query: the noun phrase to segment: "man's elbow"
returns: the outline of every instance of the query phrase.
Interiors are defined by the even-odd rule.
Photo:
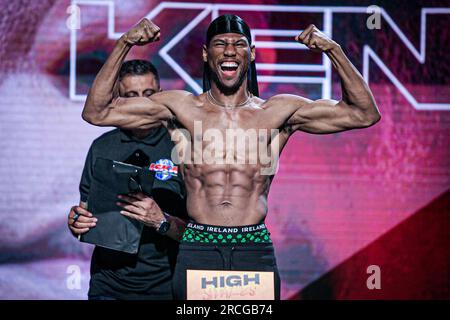
[[[82,119],[87,122],[91,124],[95,124],[93,123],[94,121],[94,117],[91,115],[84,109],[81,116],[82,116]]]
[[[366,128],[374,125],[381,120],[381,116],[379,112],[362,112],[358,110],[351,113],[351,127],[349,127],[353,129],[362,128]]]
[[[381,120],[381,114],[377,111],[366,115],[363,120],[362,125],[364,127],[369,127],[374,125]]]
[[[362,128],[369,127],[374,125],[381,120],[381,115],[377,106],[373,100],[369,102],[361,103],[359,108],[353,109],[353,118],[358,125],[358,126]]]
[[[380,121],[381,119],[381,115],[378,111],[374,117],[373,117],[372,121],[372,125],[373,125]]]
[[[102,117],[97,113],[93,112],[89,112],[86,107],[83,110],[82,115],[82,119],[87,122],[93,125],[100,126],[102,125]]]
[[[374,104],[372,111],[367,116],[367,121],[368,127],[372,126],[381,120],[381,114],[376,105]]]

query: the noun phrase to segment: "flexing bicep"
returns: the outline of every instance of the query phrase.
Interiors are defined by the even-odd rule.
[[[94,125],[103,126],[112,126],[119,127],[123,129],[137,129],[135,128],[147,129],[157,127],[162,125],[164,121],[171,119],[173,115],[167,106],[150,98],[144,98],[138,97],[128,98],[116,97],[101,113],[97,113],[94,117],[83,113],[83,119]]]
[[[108,109],[108,112],[104,120],[104,125],[119,127],[125,129],[134,129],[136,128],[147,129],[161,126],[164,122],[169,120],[174,116],[167,106],[154,100],[147,98],[142,98],[138,97],[134,98],[119,98],[114,99],[113,101]]]
[[[364,115],[360,113],[357,109],[347,104],[343,101],[339,101],[327,99],[319,99],[321,100],[311,101],[302,100],[299,104],[297,111],[290,117],[286,124],[294,130],[298,130],[310,133],[319,134],[323,134],[334,133],[351,129],[368,127],[364,119]]]

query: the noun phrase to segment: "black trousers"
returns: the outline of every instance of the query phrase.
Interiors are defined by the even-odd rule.
[[[174,298],[178,300],[186,300],[187,295],[186,280],[186,270],[225,270],[248,271],[269,271],[274,272],[274,277],[275,299],[280,300],[280,280],[279,273],[277,268],[273,245],[271,244],[259,244],[251,243],[243,245],[222,245],[187,243],[182,242],[180,245],[172,283]]]

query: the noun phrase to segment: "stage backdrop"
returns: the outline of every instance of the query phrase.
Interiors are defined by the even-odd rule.
[[[340,44],[351,60],[369,82],[383,119],[371,128],[329,135],[294,134],[282,154],[279,171],[270,190],[268,224],[274,241],[282,282],[282,299],[411,298],[450,298],[450,202],[450,99],[449,72],[450,64],[449,9],[446,1],[315,1],[313,6],[307,1],[237,1],[231,5],[213,1],[165,2],[144,0],[122,1],[93,1],[89,0],[71,1],[14,1],[0,0],[0,7],[0,151],[0,299],[85,299],[89,280],[89,263],[92,247],[78,242],[69,233],[66,220],[70,207],[79,202],[78,185],[87,150],[94,138],[110,129],[91,126],[81,119],[83,102],[90,84],[120,35],[146,15],[161,28],[161,42],[132,50],[128,58],[150,59],[159,69],[163,89],[184,89],[197,93],[201,92],[201,50],[207,25],[216,14],[236,13],[248,22],[253,31],[261,96],[265,98],[278,93],[292,93],[313,99],[341,97],[339,81],[328,60],[321,55],[307,51],[293,37],[312,22]],[[367,280],[374,273],[381,276],[381,289],[368,289]]]

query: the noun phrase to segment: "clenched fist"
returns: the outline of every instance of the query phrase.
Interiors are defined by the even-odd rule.
[[[302,33],[295,37],[295,40],[300,43],[305,44],[308,48],[314,52],[325,52],[330,50],[340,45],[328,37],[318,29],[315,25],[311,24],[305,29]]]
[[[124,41],[130,45],[136,45],[141,46],[151,42],[159,41],[160,37],[160,28],[151,21],[145,18],[140,21],[140,22],[127,32],[123,36]]]

